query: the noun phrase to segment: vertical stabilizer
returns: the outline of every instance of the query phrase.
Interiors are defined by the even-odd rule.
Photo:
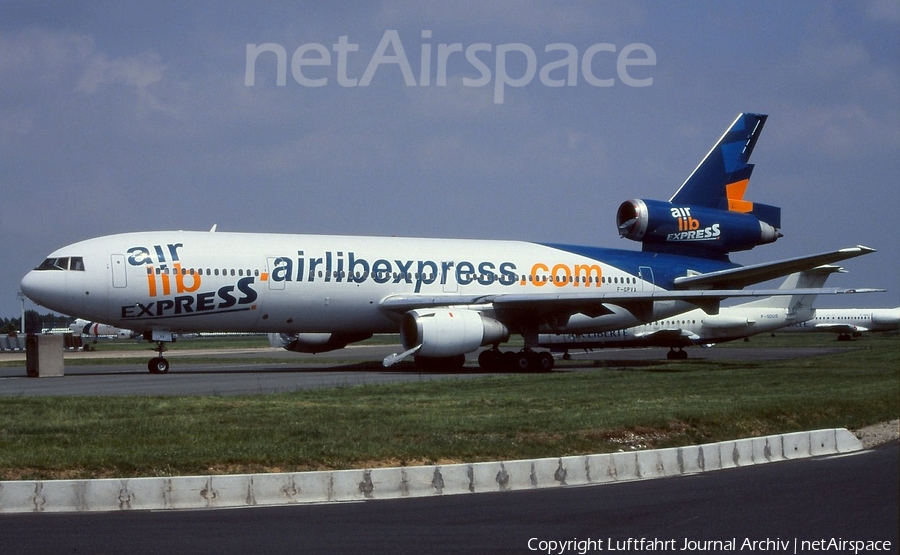
[[[749,213],[776,228],[780,228],[780,208],[752,202],[744,198],[754,166],[748,162],[767,118],[765,114],[741,113],[678,190],[670,200],[671,204],[699,206],[742,213]]]
[[[822,288],[830,275],[834,273],[845,273],[844,269],[838,266],[830,265],[824,265],[808,270],[790,274],[778,289],[815,289]],[[782,308],[787,310],[789,314],[794,314],[800,311],[812,310],[813,303],[817,295],[811,294],[807,295],[797,295],[769,297],[746,303],[739,306],[750,307]]]

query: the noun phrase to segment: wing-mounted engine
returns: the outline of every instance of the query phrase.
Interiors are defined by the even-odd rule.
[[[620,236],[641,242],[645,251],[660,252],[717,258],[727,257],[729,252],[751,249],[758,245],[774,242],[781,234],[777,227],[749,212],[745,213],[699,206],[678,205],[669,202],[637,199],[623,202],[617,211],[616,222]],[[774,221],[778,218],[766,218]]]
[[[481,346],[504,342],[509,339],[509,331],[505,325],[474,310],[445,308],[447,309],[419,309],[408,312],[404,315],[401,326],[401,339],[403,347],[408,350],[421,346],[415,353],[418,356],[439,358],[462,355],[476,350]]]
[[[344,333],[301,333],[297,334],[285,333],[269,333],[268,337],[271,346],[295,352],[308,353],[317,353],[340,349],[345,347],[350,343],[364,340],[372,337],[371,333],[350,334]]]

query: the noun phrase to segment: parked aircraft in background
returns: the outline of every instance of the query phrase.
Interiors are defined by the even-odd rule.
[[[92,337],[106,337],[133,338],[141,335],[131,330],[128,330],[108,325],[77,318],[69,327],[69,331],[75,334]]]
[[[169,231],[119,234],[88,240],[58,249],[22,279],[21,289],[32,301],[59,312],[135,330],[158,344],[159,355],[148,362],[150,372],[168,372],[163,343],[179,332],[269,332],[276,343],[296,352],[319,352],[338,349],[377,333],[400,332],[404,352],[386,357],[385,367],[414,354],[418,364],[451,367],[463,365],[466,354],[491,345],[478,359],[485,369],[497,368],[508,359],[520,369],[551,369],[554,360],[548,352],[535,352],[540,333],[595,333],[660,320],[700,307],[713,315],[724,298],[843,292],[839,290],[741,290],[749,285],[872,252],[863,246],[742,267],[730,261],[728,254],[772,242],[780,237],[780,209],[743,198],[754,166],[748,162],[767,116],[741,113],[669,201],[629,200],[620,205],[615,219],[620,235],[642,243],[642,252],[581,246],[510,241],[376,237]],[[499,347],[512,333],[524,336],[524,350],[502,357]]]
[[[815,311],[812,307],[816,294],[775,296],[721,308],[718,314],[710,315],[697,309],[659,321],[643,324],[629,328],[605,332],[582,334],[540,334],[538,346],[568,353],[569,350],[626,347],[670,347],[667,359],[687,359],[689,354],[682,348],[693,345],[710,346],[716,343],[726,342],[776,330],[785,326],[806,321],[814,316]],[[783,283],[780,289],[813,288],[822,287],[830,274],[843,270],[836,266],[828,265],[789,275]],[[875,290],[865,289],[858,292],[871,292]]]
[[[838,340],[847,341],[866,332],[879,332],[898,331],[900,327],[900,307],[894,308],[861,308],[839,309],[816,309],[812,318],[803,322],[799,322],[781,329],[778,333],[791,332],[828,332],[838,334]]]

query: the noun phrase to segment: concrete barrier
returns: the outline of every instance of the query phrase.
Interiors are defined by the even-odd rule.
[[[0,337],[0,351],[23,351],[26,349],[25,344],[25,337],[20,335],[12,337],[10,336],[4,335]]]
[[[27,334],[26,339],[26,374],[30,377],[62,377],[64,373],[63,344],[63,337],[58,335]]]
[[[846,429],[827,429],[676,448],[542,459],[429,466],[314,472],[88,480],[0,481],[0,513],[61,512],[224,508],[353,501],[520,490],[587,485],[684,475],[805,457],[844,453],[863,449],[861,442]]]

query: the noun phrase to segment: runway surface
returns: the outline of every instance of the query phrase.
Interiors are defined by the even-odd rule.
[[[328,387],[344,387],[358,385],[484,376],[472,356],[462,372],[420,371],[410,362],[386,369],[380,364],[384,357],[399,350],[399,346],[352,346],[336,352],[308,355],[267,348],[259,349],[189,350],[166,353],[171,363],[170,373],[162,375],[151,375],[142,362],[115,362],[119,359],[149,357],[148,353],[66,353],[65,376],[58,378],[26,378],[24,354],[2,354],[0,361],[21,359],[21,366],[0,367],[0,396],[167,395],[215,395],[262,394]],[[691,360],[723,360],[747,358],[766,360],[804,357],[836,351],[840,347],[746,347],[691,349]],[[644,349],[608,349],[574,355],[573,364],[554,371],[584,371],[624,364],[665,361],[666,348]],[[191,364],[192,359],[202,358],[205,362]]]

